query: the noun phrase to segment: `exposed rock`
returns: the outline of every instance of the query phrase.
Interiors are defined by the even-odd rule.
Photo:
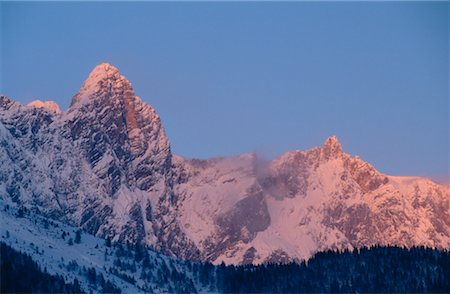
[[[264,263],[271,264],[283,264],[287,263],[291,261],[291,259],[288,254],[281,249],[276,249],[278,250],[273,251],[270,255],[264,262]]]
[[[241,264],[245,265],[248,264],[253,264],[254,261],[256,256],[257,251],[254,247],[250,247],[244,254]]]

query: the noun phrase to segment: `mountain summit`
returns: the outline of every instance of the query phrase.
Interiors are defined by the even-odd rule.
[[[341,152],[342,152],[342,147],[340,142],[337,137],[337,136],[334,135],[327,138],[324,143],[323,146],[325,149],[330,149],[330,151]]]
[[[105,62],[95,67],[83,84],[79,92],[74,96],[68,112],[70,116],[67,126],[71,128],[72,139],[81,140],[88,161],[95,170],[101,172],[100,177],[105,177],[109,180],[114,195],[123,183],[127,186],[137,185],[139,189],[148,190],[154,183],[154,178],[157,174],[167,172],[167,168],[158,165],[170,166],[171,157],[170,146],[159,116],[153,108],[136,96],[130,82],[113,66]],[[152,169],[143,168],[142,163],[154,162]],[[157,168],[158,172],[154,172],[153,168]]]
[[[72,98],[71,107],[79,103],[84,103],[93,98],[99,96],[108,95],[112,95],[119,91],[124,93],[121,94],[126,94],[126,92],[130,91],[129,95],[134,95],[131,84],[125,77],[120,74],[117,68],[107,63],[103,63],[96,66],[91,72],[88,77],[84,82],[79,92]]]
[[[92,71],[73,100],[69,109],[61,114],[38,107],[23,106],[4,96],[0,96],[0,197],[9,204],[26,207],[52,218],[80,227],[97,236],[115,241],[144,244],[162,253],[187,259],[238,264],[247,263],[284,262],[307,258],[319,250],[352,248],[371,245],[428,246],[442,248],[450,248],[450,189],[419,177],[395,177],[382,174],[368,163],[345,152],[335,136],[329,137],[320,148],[288,152],[261,166],[255,156],[248,155],[202,160],[173,156],[160,118],[153,108],[136,96],[130,82],[109,64],[101,64]]]
[[[325,158],[328,158],[326,159],[337,157],[341,155],[343,151],[341,144],[336,136],[330,136],[330,137],[326,139],[323,145],[323,149],[325,154]]]

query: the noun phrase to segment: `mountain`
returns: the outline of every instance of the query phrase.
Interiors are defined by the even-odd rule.
[[[64,113],[36,104],[23,106],[5,96],[0,96],[0,197],[7,203],[33,210],[44,216],[81,228],[98,237],[111,239],[120,243],[144,244],[161,253],[186,259],[239,264],[277,262],[306,259],[318,251],[329,249],[348,249],[374,245],[424,246],[450,248],[450,189],[424,178],[387,176],[357,157],[346,154],[336,136],[329,137],[322,146],[305,151],[287,152],[269,162],[253,154],[204,160],[188,159],[172,154],[161,120],[155,110],[136,96],[130,82],[113,66],[105,63],[95,67],[72,100],[70,107]]]
[[[441,248],[449,248],[450,242],[449,235],[450,219],[449,206],[450,196],[448,188],[438,185],[427,179],[408,177],[394,177],[381,174],[369,164],[342,151],[341,145],[335,137],[329,137],[322,146],[305,151],[288,152],[270,162],[265,162],[252,153],[234,158],[225,158],[202,161],[196,160],[186,161],[181,160],[179,164],[185,167],[188,180],[177,187],[178,194],[186,195],[180,210],[180,219],[188,236],[198,244],[204,259],[216,262],[237,263],[286,262],[292,259],[303,259],[309,257],[318,250],[352,248],[378,244],[383,245],[393,244],[403,246],[423,245]]]
[[[173,186],[174,175],[170,147],[159,117],[153,108],[134,95],[130,82],[120,75],[116,68],[108,64],[100,64],[92,71],[80,90],[73,98],[70,108],[65,112],[59,114],[44,108],[24,107],[4,96],[0,98],[0,126],[1,148],[0,159],[4,164],[0,172],[0,194],[5,199],[38,209],[45,215],[81,227],[91,233],[104,238],[108,237],[121,242],[143,242],[167,254],[188,258],[198,258],[198,251],[192,241],[187,238],[175,220]]]

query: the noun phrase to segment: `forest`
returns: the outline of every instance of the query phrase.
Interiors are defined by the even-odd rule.
[[[335,293],[353,293],[357,292],[382,293],[392,292],[403,293],[421,293],[425,292],[438,293],[450,293],[450,258],[449,251],[442,251],[421,247],[414,247],[410,249],[397,247],[376,247],[357,249],[350,251],[339,252],[333,251],[319,252],[306,262],[283,264],[272,264],[257,266],[226,266],[222,265],[218,267],[217,283],[221,292],[230,293],[316,293],[320,292]]]
[[[2,242],[0,244],[1,267],[0,269],[1,273],[0,288],[1,293],[83,293],[79,283],[76,279],[71,283],[67,283],[62,276],[54,275],[50,275],[45,268],[43,269],[28,255],[15,250],[11,247]]]
[[[152,282],[156,281],[161,284],[168,281],[175,281],[175,286],[168,288],[171,293],[194,293],[200,291],[227,293],[352,293],[360,292],[383,293],[389,292],[440,293],[450,293],[450,251],[422,247],[405,248],[393,246],[377,246],[352,250],[319,252],[307,261],[283,264],[243,265],[235,266],[222,264],[217,266],[207,263],[179,261],[180,265],[191,275],[180,273],[157,262],[151,262],[142,247],[126,246],[119,244],[113,244],[116,259],[114,268],[109,272],[124,279],[129,277],[119,273],[125,270],[134,272],[136,265],[141,269],[145,279]],[[82,293],[78,279],[67,283],[62,276],[52,276],[43,269],[28,255],[21,253],[1,242],[1,293]],[[96,272],[94,268],[83,269],[87,281],[102,293],[119,293],[120,289]],[[149,273],[156,268],[158,275],[145,277],[145,273]],[[132,258],[132,263],[124,262]],[[154,289],[141,289],[152,292]],[[128,282],[135,283],[132,278]]]

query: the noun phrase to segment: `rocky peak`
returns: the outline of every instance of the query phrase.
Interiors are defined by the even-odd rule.
[[[148,190],[167,174],[171,164],[171,157],[170,146],[160,119],[153,107],[149,105],[136,96],[130,82],[120,74],[117,68],[107,63],[103,63],[95,67],[83,84],[80,90],[73,98],[70,108],[64,118],[68,125],[72,139],[81,141],[86,158],[99,177],[112,179],[111,190],[113,195],[119,188],[123,182],[130,186],[136,185],[139,189]]]
[[[123,76],[119,72],[117,68],[107,63],[103,63],[96,66],[91,72],[88,77],[84,82],[80,90],[73,98],[71,103],[71,107],[78,104],[84,104],[97,97],[104,97],[105,95],[112,96],[116,96],[113,94],[124,94],[127,92],[132,92],[129,94],[134,95],[131,83]]]
[[[118,69],[114,66],[108,63],[102,63],[98,65],[92,70],[90,75],[106,75],[106,76],[110,75],[114,75],[119,74],[119,73]]]
[[[339,155],[343,153],[342,147],[337,137],[335,136],[330,136],[330,137],[326,139],[322,147],[322,149],[324,153],[324,157],[327,159],[334,158]]]
[[[20,106],[20,104],[15,101],[11,100],[9,97],[2,95],[0,95],[0,110],[8,110],[12,108]]]

